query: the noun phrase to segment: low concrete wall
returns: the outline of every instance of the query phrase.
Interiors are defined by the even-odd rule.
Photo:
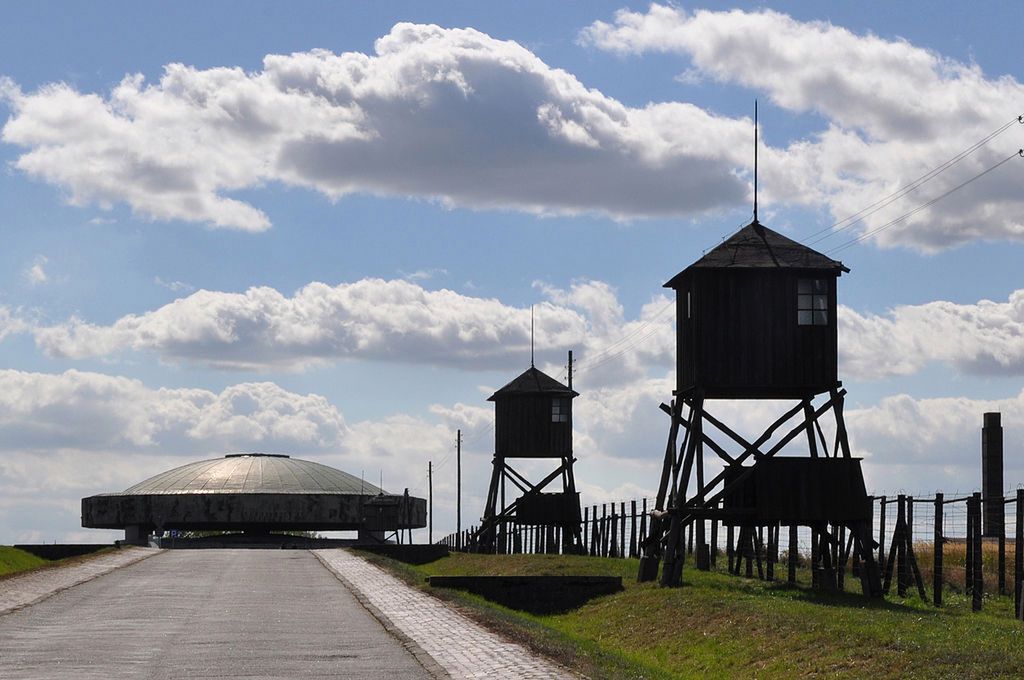
[[[106,548],[113,547],[112,544],[21,544],[12,546],[46,560],[56,560],[93,553]]]
[[[430,576],[427,580],[432,587],[443,587],[465,590],[507,607],[539,614],[559,613],[578,608],[592,598],[621,591],[623,587],[621,577],[617,576]]]
[[[394,559],[405,563],[419,565],[429,563],[450,555],[447,546],[437,544],[427,545],[367,544],[356,544],[355,548]]]

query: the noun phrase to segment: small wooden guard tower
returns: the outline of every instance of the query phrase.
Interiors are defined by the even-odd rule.
[[[495,403],[495,450],[492,473],[483,518],[475,537],[476,549],[483,552],[503,551],[505,546],[505,526],[512,522],[522,525],[558,526],[562,529],[563,552],[578,551],[581,537],[579,496],[576,490],[573,469],[572,422],[572,400],[579,394],[566,386],[532,366],[487,399]],[[510,459],[552,459],[558,462],[557,467],[537,483],[532,483],[510,464]],[[522,495],[506,505],[505,490],[506,480],[515,486]],[[561,480],[561,492],[544,492],[555,480]]]
[[[683,561],[682,530],[692,525],[698,568],[709,568],[709,550],[704,537],[705,519],[739,528],[736,553],[749,555],[757,549],[757,527],[767,528],[770,539],[781,524],[790,526],[791,541],[798,525],[812,528],[816,571],[831,574],[830,555],[851,555],[860,560],[864,593],[878,595],[881,589],[870,536],[871,509],[858,459],[851,458],[843,414],[844,391],[837,377],[837,280],[847,267],[760,224],[756,219],[664,284],[677,292],[677,385],[671,405],[660,407],[672,417],[655,509],[643,547],[639,580],[654,580],[663,557],[662,584],[679,585]],[[748,441],[707,411],[709,400],[791,400],[797,402],[753,441]],[[803,434],[806,438],[808,456],[776,457],[777,452]],[[724,462],[723,470],[710,479],[705,479],[705,446]],[[829,411],[834,417],[832,442],[827,442],[822,423]],[[676,448],[679,429],[684,430],[682,446]],[[814,404],[819,395],[827,397],[820,405]],[[692,480],[696,491],[687,495]]]

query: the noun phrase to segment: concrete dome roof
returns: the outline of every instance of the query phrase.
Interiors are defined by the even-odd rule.
[[[314,462],[277,454],[248,453],[244,454],[231,454],[224,457],[190,463],[164,472],[136,484],[117,495],[225,494],[334,494],[377,495],[385,492],[378,487],[340,470]]]

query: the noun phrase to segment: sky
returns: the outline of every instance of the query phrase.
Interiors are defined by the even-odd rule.
[[[4,7],[0,44],[0,543],[111,540],[117,533],[80,528],[80,498],[123,489],[170,467],[239,450],[285,453],[327,464],[424,498],[432,461],[435,539],[455,527],[455,431],[463,430],[463,525],[479,520],[494,448],[491,394],[529,366],[533,308],[537,367],[563,380],[568,350],[576,356],[574,423],[576,475],[584,504],[639,498],[656,490],[669,422],[657,406],[673,397],[676,319],[665,282],[752,218],[753,107],[759,103],[759,215],[761,223],[843,262],[852,271],[839,280],[839,355],[851,441],[871,491],[921,493],[979,489],[981,414],[1000,410],[1005,431],[1007,490],[1024,481],[1024,191],[1023,87],[1015,2],[648,4],[619,2],[416,3],[17,3]],[[719,402],[708,410],[754,437],[789,406],[778,402]],[[539,477],[549,470],[535,463],[522,469]]]

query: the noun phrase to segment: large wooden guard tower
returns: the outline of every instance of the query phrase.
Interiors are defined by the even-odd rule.
[[[488,398],[495,403],[495,448],[493,466],[483,518],[475,537],[476,549],[482,552],[503,551],[506,544],[505,529],[508,524],[552,526],[561,528],[563,552],[577,552],[581,540],[579,496],[576,490],[573,469],[572,422],[572,400],[579,394],[565,385],[532,366]],[[555,469],[535,484],[513,466],[510,459],[551,459],[557,463]],[[510,482],[521,495],[510,503],[505,502],[506,481]],[[561,487],[561,491],[543,492],[554,483]]]
[[[664,284],[677,292],[677,384],[672,404],[661,406],[671,417],[664,464],[649,533],[644,541],[639,580],[655,580],[663,558],[661,583],[669,586],[680,584],[684,553],[682,531],[692,525],[698,569],[709,567],[709,549],[704,536],[705,520],[719,521],[738,529],[737,554],[757,550],[758,526],[776,538],[779,525],[791,525],[791,541],[797,526],[811,527],[814,544],[815,570],[832,574],[830,555],[850,555],[859,560],[864,593],[880,595],[878,568],[872,557],[870,531],[871,509],[858,459],[851,457],[843,415],[844,388],[837,378],[837,279],[849,268],[762,225],[756,219]],[[709,412],[709,401],[722,400],[787,400],[796,403],[751,442]],[[710,480],[705,478],[704,449],[708,449],[725,464]],[[806,437],[807,456],[776,456],[787,444]],[[677,448],[679,430],[683,430],[683,443]],[[832,422],[823,424],[830,412]]]

